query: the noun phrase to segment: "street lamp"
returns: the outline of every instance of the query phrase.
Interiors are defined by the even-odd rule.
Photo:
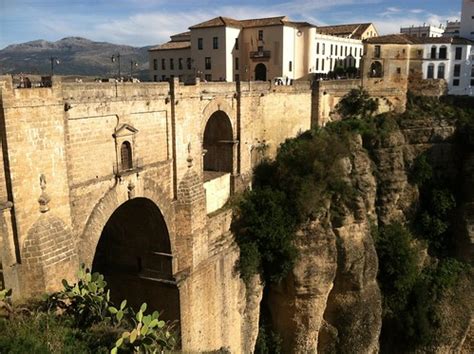
[[[121,57],[120,53],[118,53],[111,56],[111,61],[113,62],[117,61],[118,63],[118,77],[120,80],[121,74],[121,63],[120,59]]]
[[[54,74],[54,64],[60,64],[59,58],[55,57],[50,57],[51,69],[51,76],[55,75]]]
[[[132,59],[131,61],[130,59],[130,80],[134,79],[133,78],[133,67],[138,67],[138,63]]]

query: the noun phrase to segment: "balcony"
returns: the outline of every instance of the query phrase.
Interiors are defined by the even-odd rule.
[[[251,51],[249,55],[251,59],[256,60],[269,60],[271,56],[271,51],[267,50],[262,50],[260,51]]]

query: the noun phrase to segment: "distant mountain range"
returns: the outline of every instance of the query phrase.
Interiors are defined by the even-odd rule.
[[[38,40],[8,46],[0,51],[0,74],[14,74],[23,73],[43,75],[49,75],[51,71],[51,58],[58,58],[59,64],[54,64],[54,73],[58,75],[68,75],[109,77],[118,76],[118,61],[112,62],[111,57],[120,52],[121,74],[124,78],[130,75],[131,61],[137,62],[139,66],[133,66],[133,75],[143,80],[148,80],[148,50],[150,46],[140,48],[124,45],[117,45],[105,42],[96,42],[80,37],[69,37],[53,42]]]

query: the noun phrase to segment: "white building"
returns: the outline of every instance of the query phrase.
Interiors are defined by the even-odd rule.
[[[427,25],[423,24],[423,26],[416,26],[412,25],[411,27],[401,27],[400,29],[400,33],[409,35],[415,37],[421,38],[430,37],[439,37],[443,36],[445,30],[443,26],[435,27],[437,26]]]
[[[316,73],[325,74],[337,67],[347,68],[358,67],[362,53],[362,45],[361,38],[378,34],[372,24],[357,24],[350,38],[331,36],[318,33],[319,28],[306,22],[290,21],[286,16],[269,18],[241,20],[219,17],[190,27],[190,31],[172,36],[171,41],[149,50],[150,74],[153,81],[163,81],[178,76],[182,82],[190,81],[197,77],[207,81],[270,80],[278,76],[285,81],[303,78]]]
[[[452,37],[459,37],[460,35],[460,21],[458,20],[454,21],[447,21],[444,32],[443,36]]]
[[[469,39],[474,40],[474,0],[463,0],[462,8],[461,21],[460,32],[460,36]]]
[[[448,93],[455,95],[468,95],[473,96],[474,82],[474,43],[467,39],[459,38],[442,37],[440,38],[432,38],[424,40],[421,45],[423,46],[423,57],[422,70],[424,79],[445,79],[448,85]]]

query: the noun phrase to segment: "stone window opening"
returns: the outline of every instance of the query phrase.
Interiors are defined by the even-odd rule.
[[[129,141],[124,141],[121,145],[120,153],[121,163],[121,170],[129,170],[133,168],[132,151],[131,145]]]
[[[436,59],[436,53],[437,51],[436,46],[432,46],[431,48],[430,57],[432,59]]]
[[[128,124],[123,124],[117,128],[113,136],[115,138],[116,152],[116,160],[114,168],[114,173],[119,177],[121,176],[121,172],[129,171],[133,170],[137,172],[140,168],[141,163],[134,157],[135,141],[135,134],[139,131],[132,126]]]
[[[427,79],[434,79],[434,64],[430,64],[428,65],[427,74]]]
[[[439,65],[438,68],[437,78],[440,79],[444,79],[445,77],[445,66],[443,63]]]
[[[439,59],[447,59],[447,48],[446,46],[442,46],[441,48],[440,46],[439,53]]]

